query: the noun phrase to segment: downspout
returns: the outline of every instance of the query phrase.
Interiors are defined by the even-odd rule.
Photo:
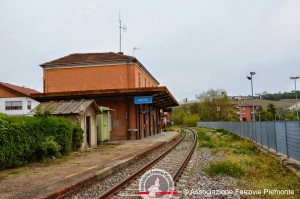
[[[128,88],[130,88],[130,74],[129,61],[127,61],[127,72],[128,84]]]

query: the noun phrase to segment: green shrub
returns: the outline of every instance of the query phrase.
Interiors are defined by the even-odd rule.
[[[83,140],[83,133],[84,133],[79,123],[78,123],[73,126],[72,143],[72,150],[75,151],[79,150],[81,148]]]
[[[61,155],[59,151],[60,151],[61,147],[58,143],[53,140],[56,139],[52,136],[47,136],[44,141],[40,144],[40,151],[42,155],[41,159],[42,158],[43,159],[45,158],[54,156],[55,157],[60,157]]]
[[[241,168],[237,165],[233,163],[229,162],[222,161],[224,162],[217,162],[211,163],[209,169],[208,167],[207,171],[210,176],[225,175],[235,177],[243,176],[245,173],[242,168]]]
[[[79,132],[78,126],[74,127],[70,121],[64,118],[51,116],[45,114],[37,117],[14,116],[12,117],[1,114],[0,117],[0,169],[15,167],[23,165],[32,162],[40,161],[48,157],[64,155],[70,153],[72,148],[78,149],[79,144],[81,146],[82,139]],[[73,140],[73,134],[77,136]]]

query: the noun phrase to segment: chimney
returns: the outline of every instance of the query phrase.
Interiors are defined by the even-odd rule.
[[[123,52],[118,52],[119,55],[123,55]]]

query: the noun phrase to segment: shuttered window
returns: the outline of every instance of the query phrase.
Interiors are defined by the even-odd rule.
[[[5,101],[5,110],[22,110],[22,101]]]

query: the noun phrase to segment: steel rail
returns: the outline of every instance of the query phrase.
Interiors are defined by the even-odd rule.
[[[116,193],[120,191],[129,184],[136,179],[143,173],[153,166],[154,164],[163,158],[167,155],[176,147],[182,142],[186,135],[186,131],[184,135],[179,141],[178,141],[168,150],[160,156],[155,159],[137,171],[132,175],[122,181],[118,184],[99,196],[98,199],[104,199],[113,197]],[[174,175],[172,176],[175,183],[177,181],[179,177],[186,165],[190,159],[193,153],[197,143],[197,138],[196,134],[193,130],[189,129],[194,135],[193,145],[192,146],[177,170],[176,171]]]
[[[177,146],[182,142],[186,135],[186,132],[184,132],[184,134],[180,140],[176,142],[173,146],[161,155],[153,160],[149,163],[137,171],[133,174],[122,181],[118,184],[108,190],[104,193],[99,196],[98,199],[105,199],[113,197],[115,194],[116,193],[122,190],[125,186],[129,184],[150,168],[157,162],[163,158],[167,155]]]
[[[192,133],[193,131],[194,139],[193,144],[190,150],[187,154],[183,160],[181,164],[178,168],[173,176],[172,175],[174,183],[176,184],[176,182],[179,178],[181,174],[183,171],[183,170],[191,158],[192,155],[197,144],[197,136],[195,132],[191,129],[187,129],[190,130]]]

